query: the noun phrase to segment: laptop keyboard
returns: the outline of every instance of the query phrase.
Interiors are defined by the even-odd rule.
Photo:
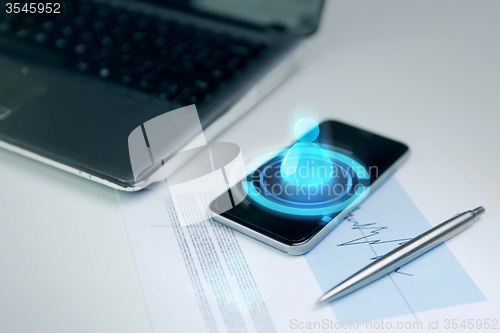
[[[0,17],[0,33],[33,46],[50,49],[64,56],[63,66],[70,70],[145,93],[161,100],[178,102],[178,104],[187,105],[204,101],[217,89],[261,53],[266,46],[263,42],[213,31],[193,25],[184,20],[162,19],[106,4],[81,1],[79,6],[62,17],[39,26],[13,34],[10,30],[9,23]]]

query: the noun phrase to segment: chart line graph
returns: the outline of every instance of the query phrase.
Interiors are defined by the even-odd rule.
[[[360,245],[366,244],[369,245],[375,255],[375,256],[368,259],[372,260],[376,260],[385,255],[377,253],[373,247],[373,245],[377,245],[391,243],[395,243],[397,247],[402,245],[411,240],[412,238],[385,239],[381,239],[383,235],[383,231],[389,228],[386,226],[379,226],[377,222],[367,223],[359,223],[355,217],[355,212],[362,208],[358,207],[350,213],[346,218],[346,222],[352,223],[351,230],[359,230],[361,234],[361,237],[355,238],[343,243],[337,244],[337,247]],[[401,267],[400,267],[394,272],[408,276],[413,276],[413,274],[400,271]]]

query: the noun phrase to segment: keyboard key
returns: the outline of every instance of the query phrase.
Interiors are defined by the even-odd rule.
[[[90,31],[86,31],[82,33],[81,34],[81,41],[84,42],[89,42],[94,38],[94,34]]]
[[[111,72],[109,68],[105,67],[106,68],[101,68],[99,71],[99,76],[103,78],[108,78],[111,74]]]
[[[106,23],[102,21],[96,21],[92,26],[94,32],[103,32],[106,27]]]
[[[129,68],[123,68],[118,71],[118,73],[110,77],[111,80],[124,85],[129,86],[136,82],[140,77],[140,75],[134,72],[133,69]]]
[[[256,39],[241,39],[241,42],[245,44],[247,46],[255,50],[255,51],[259,51],[263,49],[265,46],[265,44],[263,42]]]
[[[49,21],[45,23],[42,26],[43,30],[47,32],[51,32],[54,31],[56,25],[54,21]]]
[[[210,71],[210,75],[214,78],[218,79],[222,79],[228,76],[228,74],[223,71],[219,69],[213,69]]]
[[[244,64],[245,61],[240,57],[237,56],[232,58],[227,62],[227,68],[231,70],[235,70],[241,68]]]
[[[113,43],[113,39],[111,37],[107,36],[106,36],[101,39],[101,45],[104,47],[108,47],[112,45]]]
[[[126,42],[122,44],[121,48],[122,52],[127,53],[131,52],[132,48],[132,44],[128,42]]]
[[[97,51],[98,52],[93,52],[93,54],[92,55],[94,60],[98,62],[106,59],[110,56],[111,52],[108,48],[104,48]]]
[[[164,82],[161,87],[154,92],[154,95],[158,97],[161,100],[167,101],[171,101],[175,99],[175,98],[178,94],[180,90],[179,85],[174,83]]]
[[[132,36],[132,40],[136,42],[140,42],[144,40],[146,36],[146,34],[142,31],[136,31]]]
[[[97,15],[100,18],[104,20],[108,19],[110,17],[111,13],[110,9],[104,6],[102,6],[98,8]]]
[[[194,81],[194,86],[199,89],[208,93],[214,91],[218,86],[218,84],[213,82],[210,82],[199,79],[198,79]]]
[[[229,52],[234,54],[246,57],[248,57],[252,56],[253,52],[250,48],[243,46],[235,44],[230,43],[228,44],[227,44],[225,49]]]
[[[197,53],[196,52],[195,59],[197,61],[202,61],[208,57],[211,53],[211,52],[210,48],[205,48],[203,49]]]
[[[67,43],[66,39],[62,38],[58,38],[54,43],[55,47],[59,49],[65,48],[67,44]]]
[[[79,28],[84,26],[87,22],[87,18],[85,16],[81,15],[80,15],[75,18],[74,23],[75,27]]]
[[[187,42],[182,42],[174,46],[172,50],[172,54],[180,55],[181,54],[186,51],[189,47],[189,43]]]
[[[192,70],[194,67],[194,63],[190,61],[184,61],[183,63],[183,67],[187,70]]]
[[[117,21],[120,25],[124,26],[129,24],[130,22],[130,17],[126,14],[120,14],[117,19]]]
[[[161,35],[166,35],[170,30],[170,28],[168,24],[162,23],[157,28],[157,33]]]
[[[81,72],[88,72],[91,68],[90,64],[87,62],[83,61],[79,61],[76,65],[76,68]]]
[[[35,40],[37,43],[42,44],[46,42],[48,38],[48,35],[46,33],[42,32],[41,32],[36,35]]]
[[[141,65],[144,69],[149,70],[153,68],[155,64],[152,60],[147,60]]]
[[[92,12],[93,8],[91,4],[89,3],[84,3],[79,6],[76,7],[76,11],[77,10],[83,15],[88,15]]]
[[[27,30],[23,30],[21,31],[20,31],[16,33],[17,37],[22,38],[26,37],[28,35],[29,31]]]
[[[3,21],[5,22],[0,23],[0,33],[5,33],[10,31],[11,29],[10,25],[7,21]]]
[[[123,54],[120,59],[123,65],[126,65],[132,62],[132,56],[129,54]]]
[[[139,80],[135,85],[135,87],[148,93],[152,92],[158,87],[146,77],[145,78],[139,79]]]
[[[112,34],[116,37],[120,37],[124,35],[126,33],[127,29],[125,27],[121,26],[115,26],[117,27],[113,28]]]
[[[123,84],[127,85],[131,85],[135,80],[133,76],[129,75],[122,75],[121,77],[120,75],[120,80]]]
[[[155,39],[155,46],[160,47],[160,48],[165,46],[167,43],[167,42],[166,38],[162,37],[159,37]]]
[[[87,50],[87,46],[83,44],[77,44],[74,49],[74,52],[79,55],[84,54]]]
[[[74,28],[71,26],[66,26],[62,28],[61,32],[63,36],[67,37],[71,37],[74,33]]]
[[[185,105],[195,104],[200,102],[204,100],[205,94],[204,92],[195,89],[189,88],[185,88],[181,94],[175,99]]]
[[[151,23],[149,19],[145,18],[144,18],[137,20],[137,27],[142,30],[146,30],[150,27]]]

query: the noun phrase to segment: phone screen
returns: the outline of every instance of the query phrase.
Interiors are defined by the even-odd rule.
[[[288,204],[287,208],[277,211],[264,206],[247,197],[237,205],[230,209],[219,214],[224,217],[287,245],[299,243],[311,238],[339,213],[324,214],[320,212],[302,215],[293,213],[295,209],[294,204]],[[394,163],[408,150],[407,146],[398,142],[337,121],[327,121],[319,125],[319,136],[312,142],[318,146],[331,147],[346,152],[355,159],[365,166],[369,176],[364,180],[371,185]],[[280,160],[284,157],[277,157],[268,161],[256,170],[255,175],[279,174]],[[325,200],[319,192],[309,196],[305,201],[310,202]],[[247,180],[252,182],[257,187],[261,186],[256,176],[250,174]],[[213,211],[217,213],[219,201],[215,200],[211,206]],[[297,201],[295,206],[299,208],[306,203]],[[241,184],[237,184],[238,191],[243,191]],[[270,182],[276,181],[272,177],[268,178]],[[283,198],[279,200],[294,200],[289,198]],[[340,181],[352,181],[354,180],[341,179]],[[326,198],[334,200],[336,198]]]

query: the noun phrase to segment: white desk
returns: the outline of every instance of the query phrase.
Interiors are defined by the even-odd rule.
[[[472,186],[496,213],[500,215],[500,181],[496,176],[496,170],[500,164],[499,146],[500,140],[500,23],[500,3],[496,1],[327,1],[322,27],[313,40],[311,57],[300,71],[220,138],[237,143],[247,152],[262,146],[292,140],[293,109],[303,100],[314,101],[319,119],[334,118],[404,141],[425,137],[433,140]],[[5,151],[0,152],[0,332],[147,332],[151,330],[138,278],[116,195],[113,190]]]

